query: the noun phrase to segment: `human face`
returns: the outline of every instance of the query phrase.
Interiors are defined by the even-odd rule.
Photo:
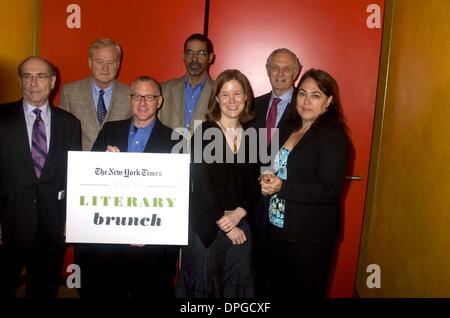
[[[98,86],[103,89],[111,85],[117,74],[120,64],[118,53],[115,47],[111,46],[106,47],[92,50],[91,55],[88,60],[89,66],[91,70],[93,78]]]
[[[247,97],[242,86],[238,81],[234,80],[229,81],[225,82],[216,97],[218,103],[221,111],[221,119],[230,120],[238,120],[240,115],[244,109]]]
[[[296,107],[297,111],[302,119],[303,123],[313,122],[321,115],[325,113],[333,98],[332,96],[327,97],[319,88],[317,84],[314,79],[308,78],[300,85],[297,97],[296,103]]]
[[[269,65],[267,65],[267,72],[273,91],[277,96],[281,96],[294,86],[294,82],[298,75],[299,69],[295,65],[295,61],[293,57],[289,54],[285,52],[281,52],[274,55],[271,60]]]
[[[160,94],[156,85],[152,82],[143,82],[139,81],[134,84],[132,88],[132,92],[130,96],[130,103],[133,115],[134,115],[134,123],[136,127],[143,127],[147,126],[150,122],[154,120],[156,116],[157,110],[161,107],[163,98]],[[152,99],[149,95],[155,96],[153,101],[146,100],[143,96],[147,96],[147,99]],[[138,98],[136,97],[140,97],[138,100],[134,100]]]
[[[208,66],[212,61],[214,54],[207,51],[207,43],[201,41],[195,40],[187,42],[183,56],[184,56],[184,62],[186,70],[189,76],[194,77],[201,78],[207,72]]]
[[[47,103],[51,91],[54,87],[56,79],[56,76],[49,76],[49,70],[47,64],[43,61],[36,58],[32,58],[25,63],[22,67],[22,75],[19,79],[24,100],[31,105],[38,107],[42,106]]]

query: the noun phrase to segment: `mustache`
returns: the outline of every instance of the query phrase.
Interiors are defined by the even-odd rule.
[[[195,62],[192,62],[188,63],[188,66],[191,67],[201,67],[202,65],[201,63]]]

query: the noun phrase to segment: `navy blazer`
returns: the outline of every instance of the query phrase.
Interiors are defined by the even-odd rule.
[[[66,201],[59,192],[66,190],[67,164],[67,151],[72,150],[81,150],[81,128],[79,120],[71,114],[65,111],[51,106],[51,126],[49,150],[41,176],[37,179],[33,165],[22,100],[3,106],[0,116],[0,219],[3,244],[10,247],[26,248],[36,244],[49,247],[57,246],[64,243],[65,215]]]

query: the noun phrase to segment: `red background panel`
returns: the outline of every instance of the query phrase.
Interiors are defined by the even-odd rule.
[[[111,37],[121,45],[123,53],[122,65],[119,75],[121,81],[128,84],[136,77],[145,74],[156,78],[161,82],[184,74],[184,67],[182,59],[183,45],[186,38],[192,33],[203,33],[205,0],[175,0],[153,1],[137,0],[121,1],[99,0],[77,0],[75,3],[81,7],[81,29],[70,29],[66,27],[66,19],[71,13],[66,12],[67,6],[75,1],[68,0],[42,0],[41,31],[41,55],[50,59],[59,68],[62,84],[89,76],[90,72],[87,61],[88,57],[88,48],[91,42],[100,37]]]
[[[383,12],[384,0],[348,0],[344,1],[326,0],[253,0],[223,1],[211,0],[209,34],[215,45],[216,51],[216,60],[211,72],[215,76],[226,68],[236,68],[241,70],[250,78],[256,97],[270,91],[270,85],[265,68],[266,59],[272,50],[285,46],[296,53],[303,65],[303,72],[311,68],[319,68],[325,70],[335,77],[340,87],[344,111],[350,128],[354,151],[348,175],[361,175],[364,180],[348,182],[343,216],[342,241],[339,246],[334,275],[330,293],[331,297],[352,297],[357,263],[368,173],[381,43],[381,29],[369,29],[366,24],[368,4],[378,4]]]

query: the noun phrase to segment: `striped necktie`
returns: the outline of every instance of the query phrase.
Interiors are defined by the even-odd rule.
[[[266,131],[267,137],[266,135],[267,145],[269,145],[270,144],[272,135],[272,129],[276,128],[277,109],[278,103],[282,100],[279,98],[274,98],[271,105],[266,121]]]
[[[47,156],[47,141],[45,129],[45,125],[41,117],[41,110],[37,108],[32,111],[37,115],[35,121],[33,125],[32,134],[32,144],[31,151],[33,164],[35,171],[37,177],[40,178]]]

